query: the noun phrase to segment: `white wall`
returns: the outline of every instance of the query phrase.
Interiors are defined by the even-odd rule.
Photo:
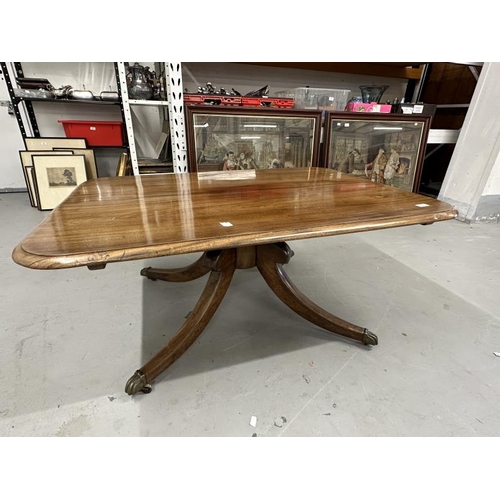
[[[482,195],[495,195],[500,194],[500,154],[496,159],[496,160],[493,166],[489,177]]]
[[[76,89],[85,89],[90,90],[96,95],[105,90],[117,90],[114,67],[112,62],[23,62],[22,65],[24,76],[28,78],[35,77],[48,79],[56,89],[65,85],[70,85]]]

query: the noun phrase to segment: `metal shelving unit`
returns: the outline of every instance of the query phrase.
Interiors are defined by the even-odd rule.
[[[23,138],[32,137],[41,137],[32,103],[33,102],[58,103],[91,105],[120,106],[121,113],[125,131],[123,148],[127,150],[130,158],[134,175],[140,175],[140,161],[137,157],[135,136],[132,121],[132,106],[154,106],[168,111],[168,118],[173,161],[172,165],[174,173],[182,173],[187,172],[187,150],[184,120],[182,79],[181,63],[165,63],[166,94],[167,100],[133,100],[128,98],[125,63],[121,62],[114,62],[119,97],[119,101],[87,100],[25,98],[16,96],[14,92],[16,77],[24,77],[21,63],[7,63],[1,62],[0,66],[5,77],[13,111],[15,115]],[[149,165],[153,166],[161,164],[160,160],[152,159]]]
[[[140,166],[153,168],[162,164],[159,160],[154,159],[150,162],[140,165],[137,156],[133,123],[132,118],[132,110],[134,106],[153,106],[158,107],[161,114],[165,115],[165,107],[168,111],[170,130],[170,137],[172,148],[173,169],[174,173],[180,173],[187,172],[187,147],[185,137],[181,63],[165,63],[166,100],[143,100],[129,99],[126,76],[125,62],[117,62],[115,65],[117,74],[118,90],[122,106],[123,120],[128,141],[132,168],[134,175],[140,175]]]

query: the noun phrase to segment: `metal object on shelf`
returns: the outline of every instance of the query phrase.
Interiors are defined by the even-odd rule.
[[[127,74],[127,87],[129,96],[133,99],[143,99],[147,100],[152,98],[154,93],[153,86],[151,82],[156,76],[153,72],[149,71],[149,67],[145,67],[136,62],[133,66],[128,65],[126,66]]]
[[[76,90],[72,88],[68,90],[68,95],[71,99],[84,100],[93,100],[94,98],[92,91],[88,90],[85,89],[85,85],[83,90]]]
[[[226,91],[222,86],[219,91],[211,82],[207,82],[205,87],[199,86],[198,89],[198,94],[210,95],[215,96],[241,96],[243,95],[232,87],[231,92]],[[269,84],[263,87],[254,91],[245,94],[245,97],[267,97],[269,92]]]
[[[100,96],[101,100],[110,101],[119,101],[119,96],[118,92],[114,91],[102,91],[100,94]]]
[[[50,91],[54,89],[51,83],[47,79],[41,78],[32,78],[16,77],[16,82],[21,89],[42,89]]]
[[[85,89],[85,85],[83,85],[83,90],[79,90],[75,89],[70,85],[66,85],[54,90],[53,92],[56,98],[61,99],[83,100],[87,100],[87,101],[96,99],[93,92]]]
[[[54,99],[55,97],[54,92],[52,91],[41,89],[37,89],[16,88],[14,91],[14,95],[19,98],[30,99],[32,98],[37,99]]]
[[[267,85],[257,90],[250,92],[245,95],[247,97],[267,97],[269,92],[269,85]]]
[[[56,98],[68,98],[69,92],[72,88],[70,85],[66,85],[56,89],[55,88],[53,92]]]

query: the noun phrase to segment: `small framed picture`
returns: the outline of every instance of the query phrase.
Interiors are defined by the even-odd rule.
[[[54,148],[87,148],[87,142],[85,138],[76,138],[54,137],[28,137],[24,139],[25,149],[29,151],[33,150],[51,150]]]
[[[62,155],[39,156],[33,155],[34,171],[34,182],[36,189],[39,210],[50,210],[55,208],[59,204],[78,186],[87,180],[85,164],[85,156],[81,155],[72,155],[68,156]]]
[[[33,181],[33,155],[64,155],[69,156],[73,155],[73,152],[69,150],[67,151],[47,151],[44,150],[40,151],[19,151],[21,163],[26,184],[28,189],[28,193],[31,205],[34,207],[38,207],[38,201],[36,197],[36,193],[35,188]]]

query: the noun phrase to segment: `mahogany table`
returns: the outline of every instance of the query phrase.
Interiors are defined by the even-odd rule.
[[[13,250],[13,260],[19,264],[34,269],[55,269],[85,266],[92,270],[103,268],[109,263],[197,252],[204,252],[195,263],[180,269],[143,268],[141,275],[153,280],[186,282],[211,273],[200,298],[188,319],[166,346],[128,380],[125,390],[130,395],[151,390],[151,382],[187,350],[200,335],[218,308],[229,286],[235,270],[256,267],[275,294],[296,313],[326,330],[370,345],[378,344],[377,336],[365,328],[349,323],[320,308],[301,293],[289,279],[283,268],[294,254],[284,241],[419,224],[428,224],[455,218],[457,213],[449,204],[332,170],[320,168],[300,168],[189,174],[102,178],[88,181],[81,185]]]

